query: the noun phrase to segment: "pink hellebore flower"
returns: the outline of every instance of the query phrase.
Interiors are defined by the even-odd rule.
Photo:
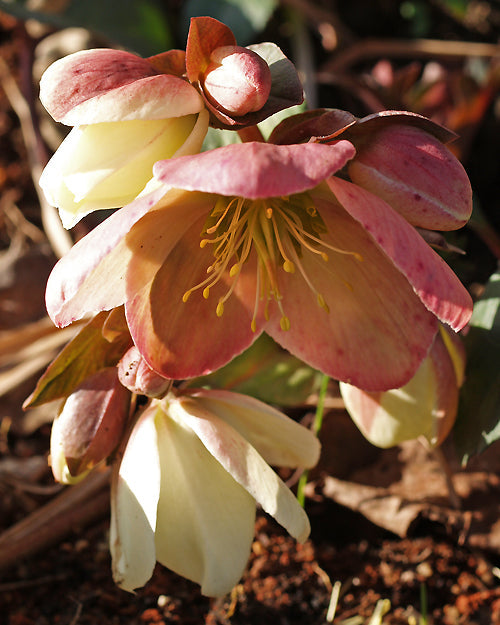
[[[120,207],[130,202],[139,195],[151,178],[154,163],[161,159],[199,152],[208,127],[208,114],[205,109],[203,99],[193,86],[178,76],[160,73],[150,61],[124,51],[108,49],[95,49],[75,53],[53,63],[42,77],[40,85],[40,98],[45,107],[55,120],[74,127],[53,156],[42,173],[40,184],[50,204],[58,207],[63,224],[67,228],[74,226],[83,216],[95,210]]]
[[[279,412],[252,398],[230,392],[197,390],[168,396],[161,401],[155,400],[143,413],[134,428],[112,482],[112,506],[110,543],[115,581],[129,592],[144,585],[150,577],[157,561],[181,575],[200,584],[203,593],[210,596],[224,595],[239,581],[248,559],[253,538],[256,506],[257,502],[299,541],[304,541],[309,533],[309,522],[303,509],[290,491],[269,465],[307,468],[315,465],[319,455],[319,443],[312,433]]]
[[[341,382],[340,388],[347,410],[362,433],[372,444],[385,448],[399,444],[405,441],[422,437],[433,447],[439,446],[446,438],[454,424],[458,410],[459,390],[464,380],[465,364],[465,349],[458,336],[442,325],[429,353],[422,363],[413,378],[403,387],[379,393],[370,393]]]
[[[56,266],[48,281],[46,304],[53,322],[63,327],[87,313],[123,305],[134,342],[149,366],[162,376],[178,379],[193,377],[213,371],[247,348],[263,330],[301,360],[333,377],[372,391],[402,386],[412,377],[431,346],[440,320],[457,330],[467,324],[472,308],[470,297],[448,265],[428,246],[418,232],[384,200],[335,174],[356,155],[351,143],[344,140],[332,144],[273,145],[262,143],[244,143],[157,163],[154,172],[163,186],[120,210],[83,239]],[[471,191],[466,177],[462,182],[464,195]],[[429,211],[443,212],[439,205],[429,204]]]

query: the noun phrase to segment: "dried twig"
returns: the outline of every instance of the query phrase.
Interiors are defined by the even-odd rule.
[[[0,58],[0,83],[12,107],[19,119],[24,140],[28,154],[33,182],[40,202],[42,219],[46,235],[56,256],[61,257],[71,248],[73,243],[69,234],[62,226],[56,209],[48,204],[38,184],[41,173],[48,159],[34,122],[32,109],[23,95],[4,60]]]
[[[48,503],[0,535],[0,570],[6,569],[19,561],[19,559],[31,555],[59,542],[66,536],[76,529],[80,528],[104,516],[109,508],[109,492],[108,487],[110,470],[93,472],[81,482],[74,486],[68,488]]]

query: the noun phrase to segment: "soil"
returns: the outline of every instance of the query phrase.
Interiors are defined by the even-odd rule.
[[[218,600],[202,597],[197,586],[158,565],[150,582],[133,596],[117,588],[112,579],[108,543],[108,518],[106,486],[72,518],[71,525],[47,540],[35,541],[23,555],[4,565],[0,551],[0,625],[228,625],[321,625],[327,622],[376,625],[373,612],[382,609],[384,625],[494,625],[500,622],[500,467],[497,443],[464,470],[456,459],[451,441],[444,448],[444,463],[454,471],[453,480],[461,508],[452,504],[442,468],[444,464],[417,443],[382,452],[365,442],[340,406],[333,388],[333,403],[321,434],[323,453],[319,467],[311,475],[306,506],[313,527],[309,541],[299,546],[271,518],[259,513],[249,564],[243,578],[230,595]],[[0,339],[44,317],[43,296],[45,281],[55,259],[44,235],[26,147],[19,120],[5,89],[0,91]],[[20,404],[32,389],[37,375],[28,372],[3,392],[0,403],[0,532],[5,532],[33,514],[42,513],[62,490],[53,482],[47,463],[52,410],[23,414]],[[459,146],[483,207],[495,226],[499,226],[497,191],[498,169],[498,122],[491,97],[482,112],[468,115],[468,142]],[[470,259],[459,267],[471,291],[478,289],[495,266],[495,254],[476,232],[468,231],[463,240]],[[0,13],[0,53],[11,78],[19,82],[22,52],[17,21]],[[447,19],[441,14],[440,28],[454,28],[454,36],[490,41],[496,36]],[[351,30],[356,25],[363,36],[372,18],[357,22],[346,6],[341,17]],[[0,353],[0,374],[12,372]],[[368,10],[382,3],[362,3]],[[494,3],[479,3],[494,9]]]

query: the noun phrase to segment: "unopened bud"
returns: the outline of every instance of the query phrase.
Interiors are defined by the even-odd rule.
[[[203,85],[206,96],[213,105],[230,115],[242,116],[248,113],[260,110],[268,100],[271,88],[271,73],[268,65],[265,60],[256,53],[246,48],[238,46],[222,46],[214,50],[210,57],[211,61],[206,71]]]
[[[51,461],[53,474],[56,480],[65,483],[73,483],[84,475],[98,463],[108,457],[119,444],[129,412],[130,392],[119,383],[116,367],[110,367],[99,371],[86,379],[67,399],[61,412],[53,423],[51,435]]]
[[[414,126],[395,124],[377,131],[373,136],[364,137],[360,146],[356,145],[357,153],[349,165],[349,174],[353,182],[383,199],[412,225],[432,230],[452,230],[463,226],[469,218],[472,210],[472,191],[466,172],[455,156],[434,136]]]
[[[134,393],[140,394],[155,398],[162,397],[169,389],[172,381],[161,376],[151,369],[147,364],[137,348],[133,346],[124,355],[118,365],[118,374],[121,384]]]

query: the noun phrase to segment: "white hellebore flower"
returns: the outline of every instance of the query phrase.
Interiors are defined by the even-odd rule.
[[[121,207],[135,199],[152,178],[152,166],[159,160],[199,152],[208,128],[208,115],[201,97],[193,86],[178,76],[162,73],[148,60],[124,51],[107,49],[97,49],[77,52],[53,63],[42,76],[40,87],[40,100],[55,120],[74,127],[46,166],[40,179],[40,184],[49,203],[58,208],[64,227],[71,228],[85,215],[95,210]]]
[[[137,421],[127,444],[120,466],[116,468],[112,484],[111,529],[110,543],[115,581],[124,589],[131,591],[144,585],[151,576],[157,561],[179,574],[200,584],[202,593],[209,596],[222,596],[231,590],[241,577],[250,553],[257,502],[299,541],[305,541],[310,531],[309,519],[292,493],[269,465],[310,468],[316,464],[319,456],[319,443],[311,432],[276,410],[250,397],[226,391],[197,390],[168,395],[164,400],[154,400]]]

